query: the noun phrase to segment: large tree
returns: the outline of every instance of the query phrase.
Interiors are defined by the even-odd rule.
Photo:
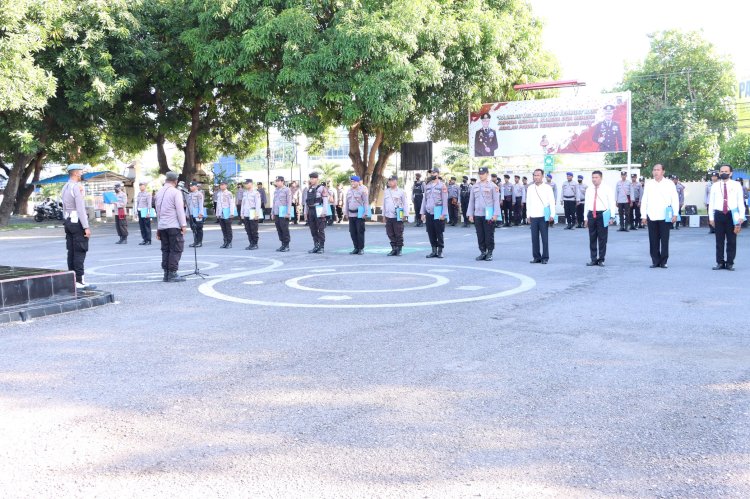
[[[626,72],[618,90],[632,90],[632,144],[634,161],[648,166],[661,162],[667,171],[688,179],[703,178],[706,171],[715,165],[719,154],[719,145],[737,125],[732,103],[735,81],[732,64],[728,59],[717,54],[713,46],[697,32],[665,31],[651,35],[650,51],[641,63]]]

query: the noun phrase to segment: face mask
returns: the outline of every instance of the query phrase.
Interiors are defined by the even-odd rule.
[[[432,175],[431,178],[433,181],[436,180],[437,180],[438,176],[436,175]]]
[[[730,174],[726,173],[722,173],[721,172],[720,177],[722,180],[726,180],[730,178]]]
[[[582,180],[578,180],[578,183],[581,184],[582,184]]]

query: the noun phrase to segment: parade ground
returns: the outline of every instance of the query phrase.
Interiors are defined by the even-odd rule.
[[[430,247],[424,228],[407,227],[403,257],[391,257],[383,225],[367,224],[365,255],[352,255],[347,224],[328,227],[324,255],[307,255],[313,244],[307,226],[293,227],[290,253],[275,252],[279,243],[271,223],[261,224],[260,250],[248,252],[245,232],[235,223],[233,249],[221,250],[219,226],[209,222],[197,262],[208,277],[191,277],[184,283],[162,283],[159,243],[139,247],[138,226],[131,221],[128,245],[118,245],[113,224],[95,225],[86,264],[86,281],[114,294],[115,304],[0,327],[0,497],[748,497],[750,493],[750,320],[748,316],[750,249],[745,231],[739,237],[735,272],[714,271],[714,238],[704,227],[672,231],[668,269],[650,269],[647,231],[610,232],[606,267],[588,267],[588,230],[551,229],[549,265],[532,264],[528,227],[497,229],[494,262],[478,262],[474,228],[447,227],[444,259],[425,259]],[[65,268],[66,254],[62,228],[0,231],[1,265]],[[193,270],[192,235],[188,233],[180,271]]]

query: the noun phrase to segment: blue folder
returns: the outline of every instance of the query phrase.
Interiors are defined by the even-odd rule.
[[[395,210],[396,220],[400,222],[401,221],[403,221],[404,213],[404,209],[402,208],[396,208]]]
[[[669,206],[668,205],[665,211],[665,222],[670,222],[674,215],[673,207]]]
[[[103,200],[105,204],[113,204],[117,203],[117,197],[115,193],[113,192],[104,192],[103,195]]]
[[[230,218],[231,214],[230,208],[227,207],[222,209],[222,218],[226,219]]]
[[[442,216],[443,212],[443,207],[441,206],[435,206],[434,208],[433,215],[434,219],[438,219]]]
[[[359,218],[363,218],[366,216],[370,217],[370,213],[369,206],[366,210],[364,206],[360,206],[357,210],[357,217]]]
[[[205,218],[207,216],[207,212],[206,208],[197,208],[197,207],[192,209],[192,214],[193,218],[199,218],[201,215]]]
[[[550,206],[545,206],[544,209],[544,219],[545,221],[549,221],[551,217],[551,210]]]
[[[740,220],[741,220],[740,216],[739,209],[735,208],[736,209],[731,210],[733,224],[736,225],[740,224]]]
[[[606,229],[609,225],[611,218],[611,211],[608,209],[603,212],[603,224]]]
[[[331,204],[328,204],[327,209],[327,215],[329,216],[333,216],[333,209]]]
[[[485,218],[488,220],[492,219],[492,218],[494,215],[494,207],[490,206],[486,206],[485,209]]]
[[[279,212],[278,216],[282,218],[284,218],[287,216],[288,212],[288,206],[286,205],[283,205],[279,206]]]
[[[140,218],[155,217],[156,215],[155,209],[151,208],[139,208]]]

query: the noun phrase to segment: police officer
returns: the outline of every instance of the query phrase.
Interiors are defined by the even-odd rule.
[[[513,185],[513,226],[519,226],[521,221],[520,219],[523,207],[523,203],[525,203],[526,189],[520,182],[520,175],[514,175],[515,182]]]
[[[585,177],[582,175],[578,175],[577,180],[578,181],[576,197],[576,219],[578,228],[585,228],[585,220],[584,216],[585,212],[585,194],[588,187],[583,181]]]
[[[461,207],[461,211],[463,218],[463,223],[462,227],[468,227],[468,205],[470,197],[471,191],[471,187],[469,184],[469,177],[464,175],[462,179],[462,183],[459,187],[459,194]]]
[[[426,225],[428,234],[432,249],[432,252],[425,257],[429,258],[443,258],[442,254],[444,246],[445,213],[448,203],[448,191],[446,186],[442,181],[438,179],[439,170],[436,166],[430,171],[431,175],[429,183],[425,187],[425,199],[421,209],[421,216]],[[439,218],[435,219],[435,208],[439,208],[441,211]]]
[[[495,223],[501,208],[500,204],[499,187],[491,182],[488,178],[488,167],[480,167],[479,172],[480,180],[471,189],[468,207],[469,219],[475,226],[480,255],[476,257],[476,261],[489,261],[493,260]]]
[[[709,209],[710,195],[711,189],[714,183],[718,181],[718,171],[712,171],[710,175],[710,181],[706,183],[705,194],[705,202],[707,213]],[[712,225],[710,228],[709,233],[715,233],[715,229]]]
[[[592,139],[599,144],[599,152],[604,152],[623,151],[623,146],[622,135],[619,124],[613,120],[614,106],[610,105],[604,106],[604,120],[598,123],[594,128]]]
[[[497,133],[489,126],[491,118],[489,113],[483,113],[481,116],[482,127],[475,133],[474,148],[474,156],[494,156],[495,152],[498,147]]]
[[[217,217],[219,220],[223,236],[223,245],[219,248],[227,249],[232,247],[233,232],[231,222],[233,211],[235,207],[234,198],[231,192],[227,188],[227,181],[220,181],[220,190],[217,197]]]
[[[235,200],[236,208],[236,212],[238,215],[241,211],[242,200],[244,193],[243,187],[241,183],[238,183],[236,191]],[[243,225],[243,221],[241,216],[238,216],[238,225]]]
[[[191,224],[191,230],[193,231],[194,241],[189,247],[202,247],[203,229],[205,220],[203,211],[204,207],[204,194],[198,182],[194,181],[190,183],[189,189],[190,191],[187,198],[188,202],[188,210],[192,217]]]
[[[572,230],[574,227],[576,216],[577,184],[573,182],[573,172],[567,172],[566,175],[567,180],[562,185],[562,199],[561,204],[563,204],[567,224],[565,228],[567,230]]]
[[[449,181],[448,187],[448,196],[449,222],[451,226],[455,226],[458,221],[458,208],[459,188],[456,182],[456,177],[452,176]]]
[[[634,173],[631,176],[631,181],[633,193],[633,200],[630,212],[630,230],[637,230],[641,215],[640,212],[640,202],[643,190],[641,185],[638,181],[638,175]]]
[[[620,227],[617,231],[628,231],[627,224],[634,194],[632,184],[627,181],[627,172],[621,170],[621,180],[617,182],[615,195],[617,204],[620,221]]]
[[[83,169],[82,165],[72,164],[67,167],[69,179],[63,188],[61,195],[63,207],[64,227],[66,242],[68,271],[75,271],[76,288],[82,290],[95,289],[95,286],[87,285],[84,280],[84,263],[88,249],[91,232],[84,201],[84,190],[81,180]]]
[[[421,179],[421,174],[416,172],[416,179],[413,185],[412,190],[412,202],[414,206],[415,215],[416,221],[416,227],[422,227],[422,220],[420,216],[421,210],[421,206],[423,202],[424,188],[424,183]]]
[[[267,194],[262,182],[258,182],[256,185],[256,188],[261,197],[261,202],[262,210],[261,216],[259,222],[263,224],[265,217],[265,212],[267,204]]]
[[[558,193],[556,183],[552,179],[553,177],[551,173],[546,174],[546,184],[552,189],[554,200],[555,198],[555,203],[558,198]],[[552,212],[548,223],[550,227],[554,227],[555,219],[556,215],[554,205],[555,207],[554,203],[551,208]]]
[[[288,252],[290,243],[289,222],[291,218],[292,208],[292,199],[291,190],[284,185],[284,176],[278,176],[275,181],[276,188],[274,192],[271,216],[272,220],[274,220],[277,233],[282,245],[275,251],[282,252]],[[262,202],[262,193],[261,195],[261,204]]]
[[[529,186],[528,183],[528,179],[525,175],[522,178],[522,184],[524,188],[524,196],[522,206],[522,210],[521,225],[528,225],[527,220],[527,205],[526,200]]]
[[[240,217],[244,224],[245,230],[248,237],[249,245],[244,249],[249,250],[254,250],[258,249],[258,243],[259,239],[258,228],[260,215],[262,208],[261,198],[259,192],[254,187],[254,183],[252,179],[246,179],[240,211]]]
[[[308,253],[323,253],[325,242],[325,231],[327,220],[327,213],[329,202],[329,193],[327,187],[323,184],[319,182],[319,175],[316,171],[309,174],[309,183],[308,187],[303,194],[305,220],[309,222],[309,226],[314,244],[313,249],[309,250]]]
[[[156,206],[158,222],[157,238],[161,243],[163,278],[163,282],[180,282],[185,281],[185,277],[176,275],[184,246],[184,237],[187,227],[184,202],[182,193],[176,187],[178,179],[178,174],[174,172],[167,172],[165,184],[156,195]]]
[[[395,174],[388,179],[388,187],[384,193],[382,211],[385,221],[386,233],[389,239],[392,249],[388,256],[401,256],[404,241],[403,237],[404,231],[404,221],[408,207],[405,192],[398,187],[398,177]]]
[[[685,202],[685,188],[683,184],[679,181],[679,177],[673,174],[672,179],[674,183],[678,194],[679,204],[678,214],[679,214],[677,221],[674,225],[675,230],[679,230],[680,225],[681,221],[682,212]]]
[[[502,205],[502,215],[505,227],[510,227],[512,222],[513,204],[513,185],[510,181],[510,174],[504,174],[504,181],[501,185]],[[496,226],[499,226],[500,222],[496,221]]]
[[[116,210],[115,219],[116,230],[120,240],[114,244],[127,244],[128,230],[128,223],[126,210],[127,202],[127,196],[121,183],[115,183],[114,188],[115,194],[117,199],[115,205]]]
[[[136,198],[136,211],[138,215],[139,225],[142,237],[142,242],[138,245],[151,245],[151,220],[149,212],[150,212],[152,205],[152,195],[147,189],[147,183],[143,181],[139,183],[139,192]],[[145,217],[143,210],[145,210]]]
[[[297,225],[300,217],[299,214],[300,202],[301,198],[299,186],[296,181],[292,181],[289,186],[292,197],[292,201],[293,213],[292,220],[294,225]]]
[[[361,180],[359,176],[350,176],[351,186],[346,195],[345,208],[348,217],[350,234],[353,244],[353,249],[349,254],[356,255],[360,255],[364,254],[365,238],[365,219],[369,205],[369,198],[367,189],[361,184]]]
[[[343,219],[343,208],[345,196],[343,185],[338,184],[336,188],[336,213],[337,223],[341,223]]]

